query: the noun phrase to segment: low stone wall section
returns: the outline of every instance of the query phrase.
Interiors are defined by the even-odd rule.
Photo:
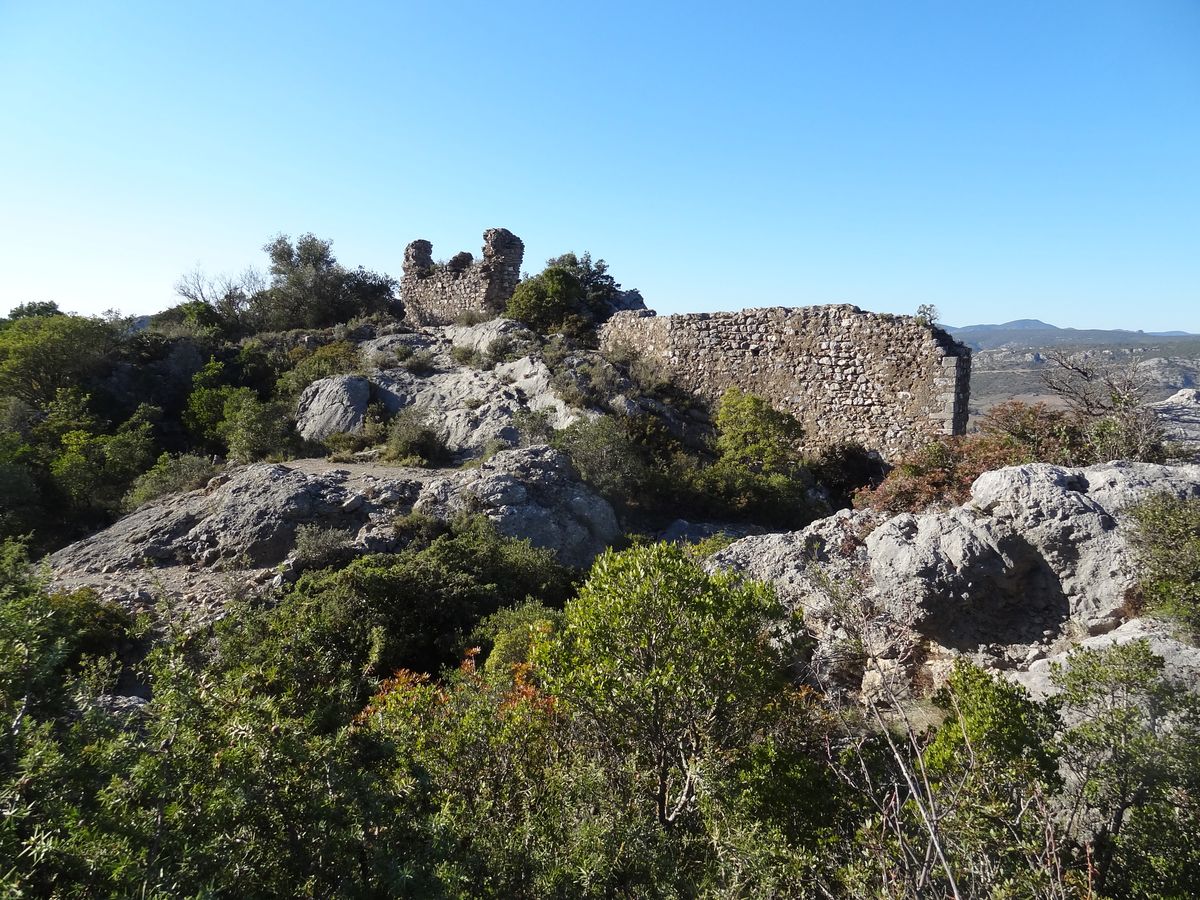
[[[601,329],[602,350],[626,348],[665,366],[679,385],[715,403],[728,388],[737,387],[762,396],[803,422],[807,452],[843,441],[859,442],[891,461],[941,435],[960,434],[966,430],[969,397],[970,351],[941,330],[913,317],[870,313],[848,304],[794,308],[763,308],[732,312],[660,316],[648,311],[616,313]]]

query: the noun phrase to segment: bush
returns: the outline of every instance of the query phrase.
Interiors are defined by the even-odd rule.
[[[204,486],[218,469],[208,458],[189,454],[174,455],[162,453],[152,468],[137,478],[124,498],[123,505],[127,511],[131,511],[161,496],[194,490]]]
[[[631,439],[625,430],[622,422],[610,416],[600,416],[593,419],[583,419],[562,430],[554,433],[551,444],[567,453],[582,479],[611,501],[626,506],[634,500],[649,477],[647,468],[641,457],[640,449]]]
[[[431,351],[425,350],[421,351],[413,351],[399,360],[400,365],[412,374],[422,376],[431,374],[436,370],[434,355]]]
[[[296,530],[293,554],[298,567],[302,569],[322,569],[339,564],[352,556],[351,538],[347,531],[334,528],[325,528],[314,524],[299,526]]]
[[[455,320],[455,324],[459,326],[468,327],[484,323],[495,318],[497,314],[474,309],[469,309],[459,314]]]
[[[1143,601],[1150,610],[1182,624],[1190,633],[1193,639],[1200,637],[1200,498],[1179,499],[1167,493],[1143,500],[1129,510],[1136,525],[1131,539],[1139,560],[1139,587]]]
[[[723,394],[718,407],[715,424],[717,429],[716,449],[722,462],[729,466],[764,474],[790,474],[802,466],[798,448],[803,439],[803,430],[799,421],[792,415],[773,408],[766,399],[731,387]]]
[[[583,287],[578,277],[565,267],[550,265],[539,275],[520,281],[508,302],[505,312],[505,317],[515,320],[542,334],[561,332],[578,335],[587,332],[590,326]]]
[[[279,379],[276,386],[276,394],[281,398],[293,399],[312,383],[323,378],[362,371],[363,361],[356,347],[348,342],[341,341],[325,345],[310,353],[301,353],[294,367]]]
[[[556,561],[552,553],[501,535],[483,516],[460,519],[430,541],[418,540],[396,553],[362,556],[340,570],[329,569],[305,574],[275,607],[225,630],[223,656],[232,666],[263,665],[270,674],[270,691],[288,695],[288,702],[315,712],[318,718],[345,723],[358,712],[378,683],[401,667],[432,673],[458,658],[479,621],[502,607],[534,598],[553,606],[561,605],[571,587],[572,573]]]
[[[906,457],[891,470],[879,486],[873,489],[861,489],[854,496],[854,506],[892,514],[903,512],[919,513],[933,506],[962,504],[969,498],[971,485],[983,472],[1029,461],[1027,451],[1006,438],[986,434],[963,437],[946,437],[930,443]]]
[[[531,600],[514,606],[503,608],[482,620],[471,636],[471,642],[479,644],[484,656],[484,671],[492,678],[507,679],[512,677],[513,667],[530,663],[532,650],[537,642],[546,640],[561,627],[562,611],[548,607],[539,601]]]
[[[491,368],[486,354],[474,348],[462,345],[454,345],[450,352],[451,359],[459,365],[480,369]]]
[[[1067,466],[1088,464],[1092,461],[1089,457],[1085,432],[1071,415],[1063,411],[1053,410],[1041,403],[1031,405],[1009,400],[992,408],[979,424],[983,434],[1010,441],[1016,450],[1022,451],[1029,462],[1044,462]]]
[[[550,414],[544,410],[521,410],[514,414],[512,424],[518,433],[520,446],[530,446],[551,443],[556,432],[550,422]]]
[[[395,416],[389,428],[386,443],[385,458],[404,465],[425,466],[434,466],[447,463],[451,457],[444,440],[437,430],[429,424],[427,416],[423,411],[408,406]]]
[[[249,389],[239,388],[232,393],[225,402],[222,422],[218,430],[227,443],[230,457],[238,462],[247,463],[273,456],[287,454],[294,438],[286,407],[280,403],[264,403],[258,400]]]
[[[322,443],[329,452],[332,457],[348,457],[355,453],[380,444],[386,440],[388,429],[386,408],[380,403],[369,403],[361,430],[353,433],[341,432],[332,434],[323,439]]]

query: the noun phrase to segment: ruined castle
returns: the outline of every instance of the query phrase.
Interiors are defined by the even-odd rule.
[[[848,304],[794,308],[763,308],[724,313],[659,316],[646,312],[624,312],[614,315],[601,329],[601,349],[626,348],[663,365],[679,385],[714,402],[731,386],[766,397],[775,407],[793,414],[803,425],[808,451],[843,441],[856,441],[892,460],[942,435],[964,433],[968,417],[970,351],[942,331],[913,317],[868,313]]]
[[[470,252],[460,252],[444,264],[434,264],[432,246],[428,240],[415,240],[406,246],[401,287],[406,317],[420,325],[451,325],[464,314],[473,313],[494,316],[503,311],[519,280],[524,250],[523,242],[507,229],[493,228],[485,231],[481,260],[476,261]]]
[[[680,386],[714,403],[731,386],[759,395],[803,422],[808,451],[844,441],[856,441],[892,460],[940,436],[963,433],[967,425],[971,352],[940,329],[914,317],[869,313],[849,304],[794,308],[771,307],[723,313],[658,316],[647,310],[618,312],[599,329],[601,350],[630,350],[663,366]],[[465,252],[440,265],[434,264],[429,241],[415,240],[407,246],[401,286],[407,317],[421,325],[451,324],[467,313],[490,316],[501,313],[519,280],[524,244],[507,229],[490,229],[485,233],[482,261]]]

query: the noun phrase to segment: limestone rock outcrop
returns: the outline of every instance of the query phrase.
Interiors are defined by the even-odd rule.
[[[354,553],[394,551],[398,546],[393,523],[396,517],[416,510],[445,519],[465,511],[486,515],[503,533],[552,550],[565,564],[583,567],[621,534],[610,504],[581,482],[564,455],[545,445],[502,452],[473,469],[428,470],[359,462],[342,467],[320,460],[245,466],[217,476],[205,488],[153,501],[106,529],[54,553],[47,560],[55,588],[89,587],[135,612],[148,611],[163,601],[183,618],[203,622],[220,616],[229,598],[266,588],[291,569],[297,531],[302,525],[342,531]]]
[[[869,511],[842,511],[794,533],[746,537],[710,558],[708,565],[771,581],[787,604],[801,608],[818,641],[816,669],[849,683],[879,670],[879,659],[910,676],[935,676],[960,652],[997,669],[1023,668],[1079,637],[1109,633],[1126,621],[1135,574],[1125,509],[1132,503],[1161,491],[1180,497],[1200,497],[1200,466],[1164,466],[1120,462],[1076,469],[1034,463],[985,473],[973,484],[970,502],[947,510],[883,517]],[[844,665],[848,644],[859,641],[866,658]]]
[[[415,506],[415,510],[446,518],[467,510],[475,509],[492,519],[503,534],[527,538],[536,546],[550,548],[568,565],[583,567],[620,536],[621,531],[611,505],[577,479],[565,454],[546,446],[500,452],[477,467],[450,474],[427,484]]]
[[[1165,399],[1151,405],[1162,422],[1169,439],[1179,443],[1193,451],[1200,452],[1200,390],[1193,388],[1184,388]]]
[[[321,379],[308,386],[300,395],[296,408],[297,430],[305,440],[320,441],[336,433],[355,432],[362,428],[370,399],[371,384],[364,376],[342,375]]]

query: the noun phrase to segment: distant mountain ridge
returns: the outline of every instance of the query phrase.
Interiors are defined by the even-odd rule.
[[[1147,338],[1170,339],[1188,339],[1200,336],[1183,331],[1149,332],[1122,330],[1060,328],[1036,319],[1021,319],[999,324],[982,324],[956,327],[948,325],[941,326],[956,339],[977,350],[992,349],[1010,346],[1038,346],[1114,344],[1119,345],[1144,343]]]

